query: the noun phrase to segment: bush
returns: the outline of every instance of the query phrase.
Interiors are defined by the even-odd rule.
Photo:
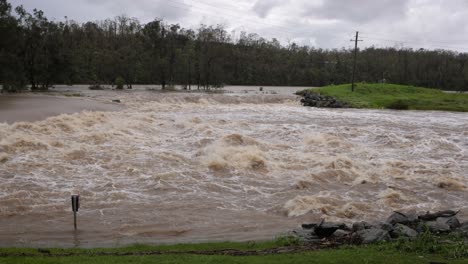
[[[295,236],[291,235],[280,235],[275,238],[275,244],[278,246],[284,247],[293,246],[298,246],[302,244],[302,240],[299,238]]]
[[[120,77],[117,77],[115,81],[116,87],[116,89],[123,89],[125,82],[125,81],[122,77],[118,76]]]
[[[409,104],[406,102],[402,100],[397,100],[391,103],[387,106],[388,109],[401,110],[408,110],[409,108]]]

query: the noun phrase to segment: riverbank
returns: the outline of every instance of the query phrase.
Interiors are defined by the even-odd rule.
[[[205,243],[164,245],[152,245],[136,244],[124,247],[108,248],[0,248],[0,263],[129,263],[147,263],[151,262],[172,263],[316,263],[390,263],[386,260],[392,259],[392,263],[465,263],[468,259],[468,222],[460,223],[457,217],[457,212],[447,210],[438,212],[418,215],[395,212],[387,218],[386,222],[371,224],[364,222],[355,222],[351,227],[341,223],[329,223],[303,224],[302,228],[277,236],[274,240],[262,241]],[[419,226],[414,230],[410,227]]]
[[[346,105],[356,108],[385,109],[408,110],[436,110],[449,111],[468,112],[468,94],[452,93],[446,93],[440,90],[410,86],[391,84],[374,84],[360,83],[356,85],[354,92],[351,92],[351,84],[326,86],[321,88],[307,90],[307,93],[332,97]],[[306,92],[299,93],[304,95]]]
[[[121,248],[69,249],[6,248],[0,249],[0,263],[7,263],[131,263],[246,263],[389,263],[389,259],[393,263],[423,264],[432,263],[466,263],[466,245],[461,239],[455,240],[451,237],[426,236],[412,241],[404,240],[374,245],[346,246],[335,247],[330,245],[314,246],[284,237],[279,237],[275,240],[259,242],[246,242],[240,243],[230,242],[194,244],[162,245],[158,246],[144,245],[135,245]],[[448,239],[454,243],[447,243]]]

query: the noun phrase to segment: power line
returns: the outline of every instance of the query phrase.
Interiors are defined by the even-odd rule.
[[[431,40],[431,43],[450,44],[451,44],[454,42],[468,42],[468,39],[460,39],[454,40],[456,39],[453,39],[449,41],[437,41]],[[362,35],[367,35],[387,38],[393,38],[393,35],[380,34],[374,33],[363,32]],[[420,42],[420,41],[412,39],[411,38],[411,37],[406,35],[404,42]]]
[[[383,41],[388,42],[400,43],[405,44],[418,44],[424,46],[428,46],[440,48],[445,49],[463,50],[466,51],[468,50],[466,47],[456,46],[448,46],[444,45],[432,44],[430,42],[418,41],[399,40],[395,39],[391,39],[375,38],[363,36],[363,38],[371,40]]]
[[[197,2],[197,3],[221,10],[225,10],[231,13],[228,16],[230,20],[235,20],[240,21],[243,23],[247,22],[251,25],[259,26],[257,25],[263,25],[276,28],[280,31],[287,34],[289,38],[297,34],[303,34],[305,33],[310,34],[309,30],[293,30],[289,27],[276,24],[269,23],[262,21],[255,20],[247,18],[239,18],[239,10],[234,10],[213,5],[202,2]],[[226,19],[225,15],[222,17],[218,15],[213,15],[213,13],[203,7],[191,4],[189,4],[175,0],[171,0],[166,3],[175,4],[185,9],[190,9],[188,10],[196,9],[200,12],[207,14],[211,16],[216,17],[223,19]],[[343,36],[338,34],[328,33],[324,33],[331,37],[338,38],[342,38]],[[302,25],[296,23],[297,26],[305,26],[307,25]],[[226,13],[223,14],[226,15]]]
[[[235,12],[237,14],[228,14],[228,16],[219,16],[219,11],[216,15],[211,12],[205,8],[199,6],[187,4],[187,3],[177,1],[173,0],[171,0],[166,3],[171,3],[177,5],[182,8],[190,10],[195,9],[200,12],[208,14],[211,16],[216,17],[223,19],[226,19],[226,17],[229,17],[230,20],[234,19],[235,20],[241,21],[245,23],[247,19],[250,24],[262,24],[268,26],[276,27],[279,28],[283,28],[279,31],[283,31],[285,33],[291,34],[292,33],[288,27],[267,23],[260,21],[256,21],[254,22],[253,20],[244,18],[240,18],[239,15],[238,11],[232,11],[230,12]],[[217,7],[212,5],[204,4],[206,5],[215,8],[223,10],[227,10],[226,9]]]

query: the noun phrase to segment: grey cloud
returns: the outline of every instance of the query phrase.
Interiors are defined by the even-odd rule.
[[[236,29],[259,34],[267,39],[276,38],[286,45],[291,40],[303,44],[315,45],[322,48],[330,48],[349,47],[355,30],[359,30],[364,41],[359,43],[360,47],[375,45],[379,47],[392,46],[401,43],[406,47],[427,48],[461,47],[452,50],[468,51],[466,47],[466,37],[468,33],[468,25],[465,21],[468,16],[468,0],[462,0],[322,0],[236,0],[235,7],[230,0],[75,0],[71,1],[59,0],[9,0],[14,6],[23,5],[29,10],[36,8],[44,10],[48,18],[62,20],[64,16],[81,22],[101,20],[123,14],[138,18],[143,24],[160,17],[169,23],[180,23],[182,27],[196,28],[202,22],[209,25],[224,24],[228,30]]]
[[[99,5],[109,9],[115,14],[126,14],[131,16],[135,16],[141,19],[146,20],[150,20],[154,18],[162,18],[168,20],[175,20],[180,19],[185,16],[190,12],[190,6],[183,4],[179,2],[174,2],[163,0],[134,0],[130,1],[126,0],[85,0],[88,4],[93,5]]]
[[[134,0],[130,1],[126,0],[76,0],[72,1],[56,0],[10,0],[13,6],[24,5],[26,9],[30,11],[35,7],[44,11],[47,17],[62,20],[65,15],[70,19],[76,20],[81,22],[99,20],[110,18],[123,14],[137,18],[143,22],[147,22],[156,18],[160,18],[172,22],[183,22],[183,18],[190,14],[190,6],[186,5],[178,5],[174,4],[170,1],[162,0]]]
[[[311,14],[310,15],[323,18],[343,20],[360,23],[364,23],[377,20],[383,20],[388,18],[395,19],[400,19],[405,16],[408,6],[409,1],[405,0],[351,0],[353,1],[345,0],[324,0],[321,6],[309,8],[303,15]]]
[[[283,1],[279,0],[257,0],[252,9],[256,14],[262,18],[265,18],[272,9],[274,8]]]

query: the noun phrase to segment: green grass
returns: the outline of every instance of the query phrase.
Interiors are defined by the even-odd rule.
[[[316,89],[311,89],[310,91],[326,95],[335,97],[341,101],[348,103],[355,108],[394,109],[425,110],[436,110],[453,111],[468,112],[468,94],[450,93],[445,93],[439,90],[410,86],[391,84],[373,84],[359,83],[356,87],[355,91],[351,92],[351,84],[328,86]]]
[[[0,258],[0,263],[31,263],[38,264],[61,263],[67,264],[70,263],[107,263],[111,264],[128,263],[227,263],[324,263],[338,263],[343,264],[350,263],[390,263],[427,264],[431,262],[460,264],[467,263],[466,260],[446,260],[442,258],[429,255],[403,254],[396,252],[377,251],[371,248],[362,248],[360,249],[328,250],[295,254],[265,255],[267,256],[227,256],[217,255],[213,256],[207,255],[193,255],[189,254],[177,255],[128,256],[100,256],[96,257],[90,256],[58,257],[18,257],[14,258],[10,257],[4,258]]]
[[[223,250],[227,249],[249,251],[270,249],[285,246],[297,246],[298,241],[284,237],[280,237],[274,241],[258,242],[244,242],[240,243],[230,242],[194,244],[164,245],[155,246],[143,245],[135,245],[123,248],[69,249],[50,249],[50,253],[57,256],[47,256],[47,254],[40,253],[35,249],[24,249],[10,248],[0,249],[0,264],[15,263],[37,264],[60,263],[108,263],[112,264],[127,263],[391,263],[426,264],[431,262],[444,263],[468,263],[468,246],[462,237],[437,237],[428,233],[414,241],[400,240],[395,242],[366,246],[344,246],[340,248],[308,251],[291,254],[271,254],[251,256],[236,256],[224,255],[219,252],[213,255],[202,251]],[[28,256],[17,256],[25,253]],[[443,241],[453,241],[447,244]],[[71,256],[62,256],[68,254]]]

